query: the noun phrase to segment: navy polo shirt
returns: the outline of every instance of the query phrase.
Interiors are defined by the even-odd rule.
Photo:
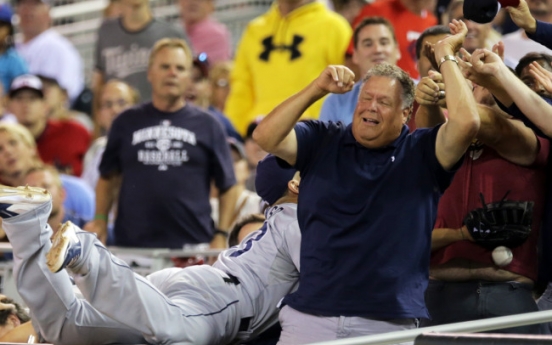
[[[424,301],[424,292],[427,285],[432,231],[436,216],[439,198],[450,183],[455,173],[443,170],[435,155],[435,144],[438,127],[430,129],[419,129],[409,135],[408,127],[404,126],[399,137],[388,146],[377,149],[369,149],[357,143],[352,134],[351,125],[346,127],[340,123],[310,121],[297,124],[295,128],[298,144],[296,168],[301,172],[301,189],[298,206],[298,217],[302,235],[300,284],[298,290],[285,298],[284,302],[299,311],[320,316],[360,316],[381,319],[429,317]]]

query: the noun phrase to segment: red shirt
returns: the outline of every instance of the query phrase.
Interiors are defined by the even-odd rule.
[[[451,184],[440,200],[435,228],[460,228],[467,213],[473,209],[482,207],[479,192],[483,194],[486,203],[499,201],[510,191],[506,199],[516,201],[535,201],[531,235],[522,245],[512,249],[513,259],[511,263],[502,268],[515,273],[536,280],[537,276],[537,244],[543,211],[545,188],[545,168],[549,150],[549,142],[539,137],[540,150],[535,161],[532,166],[525,167],[514,164],[500,157],[496,151],[484,146],[481,150],[469,151],[464,158],[464,162],[456,174]],[[461,258],[486,264],[493,264],[491,251],[469,241],[465,240],[453,243],[432,253],[431,258],[431,267],[442,265],[455,258]]]
[[[437,24],[437,19],[431,12],[426,11],[420,16],[411,12],[398,0],[381,0],[364,6],[353,22],[353,29],[364,18],[372,16],[378,16],[386,18],[394,28],[401,55],[401,59],[396,64],[411,75],[412,78],[419,79],[419,74],[417,70],[415,49],[416,41],[423,31],[428,28]],[[353,42],[352,40],[346,53],[353,54]]]
[[[43,162],[56,166],[60,171],[80,177],[82,170],[82,164],[84,156],[91,142],[91,135],[84,127],[77,123],[69,120],[57,121],[59,120],[48,120],[44,131],[36,141],[39,155]]]

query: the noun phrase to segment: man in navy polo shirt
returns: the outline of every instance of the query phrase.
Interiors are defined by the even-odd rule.
[[[450,26],[453,34],[435,45],[433,53],[446,82],[446,95],[449,112],[449,121],[437,128],[419,130],[409,135],[405,124],[411,114],[414,86],[409,76],[398,67],[384,64],[372,68],[365,77],[351,126],[316,121],[296,123],[301,113],[317,100],[329,93],[345,93],[353,87],[354,74],[344,66],[330,66],[307,87],[275,108],[258,126],[253,136],[263,149],[285,160],[302,172],[301,193],[299,197],[298,216],[302,234],[300,286],[298,290],[285,298],[280,317],[283,329],[279,344],[300,344],[393,331],[415,327],[417,318],[429,317],[424,301],[424,291],[427,286],[431,236],[439,198],[452,179],[455,169],[480,126],[475,100],[457,65],[454,55],[463,43],[468,29],[462,21],[454,21]]]

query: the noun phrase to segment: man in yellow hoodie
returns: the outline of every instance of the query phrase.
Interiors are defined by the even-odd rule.
[[[235,62],[231,77],[231,91],[226,104],[225,112],[239,132],[243,135],[248,124],[257,116],[266,114],[286,98],[299,91],[323,71],[327,65],[342,64],[347,46],[352,34],[351,27],[344,18],[328,9],[322,2],[311,0],[276,0],[268,11],[250,22],[243,35],[235,56]],[[318,101],[305,112],[304,117],[317,119],[323,102]]]

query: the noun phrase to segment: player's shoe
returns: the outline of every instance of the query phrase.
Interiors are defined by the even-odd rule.
[[[46,203],[50,202],[51,196],[46,189],[26,186],[24,187],[9,187],[0,185],[0,217],[6,219],[14,217],[31,211]]]
[[[67,267],[71,267],[79,258],[81,256],[82,248],[81,243],[76,234],[75,228],[74,224],[67,220],[52,237],[52,247],[46,255],[46,262],[48,267],[52,272],[56,273]]]

